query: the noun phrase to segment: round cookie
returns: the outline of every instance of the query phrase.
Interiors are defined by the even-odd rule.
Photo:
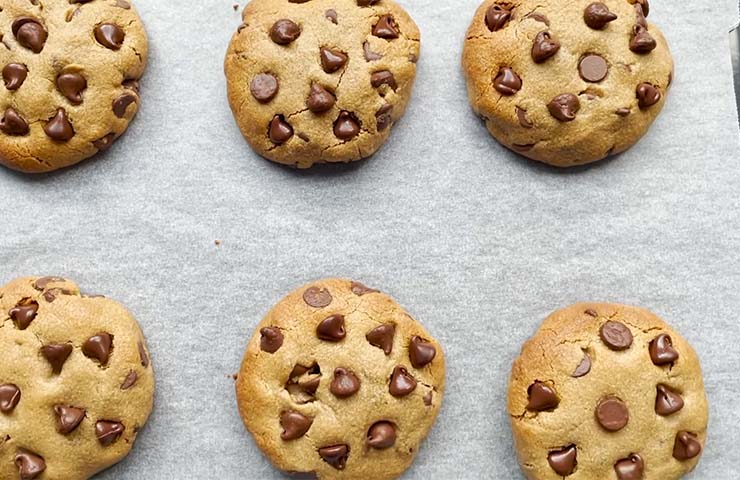
[[[135,319],[119,304],[106,298],[82,296],[76,284],[58,277],[19,278],[0,289],[0,350],[3,360],[0,364],[0,478],[11,480],[54,479],[77,480],[86,479],[123,459],[131,450],[140,428],[144,426],[152,409],[154,378],[143,335]]]
[[[277,468],[289,472],[310,473],[321,479],[395,479],[411,465],[421,443],[434,423],[442,402],[445,383],[445,362],[442,348],[425,329],[388,296],[356,282],[331,279],[316,282],[292,292],[272,309],[258,327],[247,348],[236,385],[238,405],[243,421],[259,446]]]
[[[231,41],[225,62],[229,101],[236,120],[245,138],[257,153],[275,162],[306,169],[317,163],[348,162],[365,158],[376,152],[389,136],[392,126],[404,113],[412,91],[420,45],[420,32],[411,17],[392,0],[308,0],[291,2],[283,0],[253,0],[244,8],[242,24]]]
[[[657,316],[644,309],[612,304],[578,304],[554,313],[547,318],[533,338],[526,342],[512,369],[508,398],[508,411],[521,467],[529,480],[583,479],[630,480],[677,480],[696,466],[706,440],[708,409],[699,360],[689,344]]]
[[[486,0],[479,8],[468,31],[463,54],[463,66],[467,80],[469,99],[474,111],[483,118],[491,134],[506,147],[529,158],[559,167],[566,167],[594,162],[627,150],[645,134],[662,109],[672,80],[673,62],[667,43],[660,30],[645,19],[649,11],[647,0],[605,0],[598,2],[587,0],[525,0],[518,2],[503,0]]]
[[[31,173],[48,172],[75,164],[111,146],[116,139],[124,133],[139,107],[139,79],[144,72],[147,59],[147,37],[137,12],[128,0],[46,0],[42,1],[6,0],[0,10],[0,43],[0,67],[4,84],[0,85],[0,163],[12,169]]]

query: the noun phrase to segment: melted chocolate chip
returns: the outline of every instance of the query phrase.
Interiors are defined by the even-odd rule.
[[[681,431],[676,435],[673,452],[673,457],[680,461],[688,460],[696,457],[701,453],[702,449],[701,443],[697,439],[697,435],[687,431]]]
[[[497,31],[503,28],[509,21],[511,17],[511,12],[498,4],[493,4],[487,9],[485,17],[485,24],[491,32]]]
[[[61,434],[66,435],[72,432],[78,427],[85,417],[86,413],[85,409],[61,405],[57,405],[53,407],[57,417],[57,431]]]
[[[39,306],[37,302],[28,300],[24,300],[21,304],[11,309],[8,313],[9,316],[13,321],[19,330],[25,330],[37,316]]]
[[[343,68],[348,60],[348,55],[338,50],[325,47],[320,48],[320,59],[323,70],[327,73],[333,73]]]
[[[377,449],[386,449],[391,447],[395,444],[396,438],[396,428],[393,423],[386,421],[380,421],[373,424],[369,429],[367,435],[367,445],[372,448]]]
[[[6,88],[11,91],[18,90],[23,84],[27,77],[28,71],[27,67],[25,65],[16,63],[10,63],[3,68],[2,73],[3,80]]]
[[[370,344],[383,350],[385,355],[389,355],[392,351],[395,332],[395,325],[391,323],[387,323],[376,327],[366,334],[366,339]]]
[[[276,43],[280,45],[287,45],[298,39],[301,33],[301,29],[294,21],[287,19],[281,19],[274,23],[270,31],[270,38]]]
[[[665,385],[659,384],[656,389],[657,389],[655,404],[655,412],[661,416],[669,416],[681,410],[684,406],[684,401],[678,392]]]
[[[317,308],[322,308],[330,305],[333,299],[328,289],[316,287],[310,287],[304,291],[303,295],[303,299],[306,304],[312,307]]]
[[[41,347],[41,355],[48,361],[52,368],[52,372],[55,374],[60,374],[64,364],[74,349],[71,344],[64,343],[62,344],[49,344]]]
[[[571,445],[559,450],[551,451],[548,455],[548,462],[550,466],[558,475],[565,476],[569,476],[574,472],[577,465],[577,449],[575,445]]]
[[[64,142],[69,140],[74,137],[75,133],[74,129],[68,118],[65,108],[58,108],[54,117],[44,126],[44,130],[48,137],[56,141]]]
[[[548,110],[553,117],[562,122],[568,122],[572,121],[576,118],[576,114],[580,109],[580,102],[577,96],[569,93],[565,93],[557,96],[551,100],[551,101],[548,105]]]
[[[113,346],[113,338],[109,333],[102,332],[89,338],[82,344],[82,353],[89,358],[96,359],[103,366],[107,365],[111,350]]]
[[[644,472],[644,460],[637,454],[630,454],[629,457],[620,460],[615,463],[614,468],[618,480],[642,480]]]
[[[516,106],[516,114],[520,125],[524,128],[531,129],[534,125],[527,116],[527,110],[520,108],[522,107]]]
[[[124,118],[127,110],[128,106],[136,102],[138,98],[136,94],[130,93],[124,93],[115,99],[112,104],[112,109],[117,118]]]
[[[279,84],[277,79],[274,75],[267,73],[262,73],[255,76],[252,80],[250,86],[250,90],[254,98],[261,103],[268,103],[276,96],[279,90]]]
[[[392,396],[397,397],[403,397],[413,392],[417,385],[417,381],[410,375],[405,367],[401,366],[396,366],[392,373],[389,386],[389,391]]]
[[[503,95],[510,96],[516,94],[522,87],[522,79],[509,67],[501,67],[493,82],[494,88]]]
[[[674,363],[679,358],[679,354],[673,346],[671,337],[666,334],[661,334],[654,338],[649,345],[649,351],[651,359],[654,365],[661,366]]]
[[[330,391],[336,396],[340,398],[346,398],[355,394],[360,389],[360,381],[352,371],[342,368],[336,368],[334,372],[334,377],[330,385]]]
[[[394,77],[393,73],[387,70],[376,72],[371,75],[371,86],[374,88],[378,88],[383,85],[388,85],[394,92],[397,88],[397,84]]]
[[[364,57],[367,62],[375,61],[383,58],[383,55],[372,51],[369,42],[363,42],[363,47]]]
[[[400,33],[395,21],[392,15],[383,15],[378,21],[375,25],[372,30],[373,35],[383,39],[390,40],[398,38]]]
[[[375,289],[370,288],[359,282],[351,281],[350,288],[353,293],[358,296],[363,296],[367,294],[375,293],[379,293],[379,291]]]
[[[127,375],[120,387],[121,390],[127,390],[133,387],[136,383],[138,379],[138,377],[137,373],[133,370],[131,370]]]
[[[584,12],[584,21],[590,28],[598,30],[605,28],[607,24],[617,19],[617,15],[610,11],[608,7],[603,3],[599,2],[595,2],[587,6]]]
[[[61,74],[57,77],[56,82],[57,89],[73,104],[78,105],[83,102],[82,93],[87,87],[87,82],[84,76],[76,72],[69,72]]]
[[[260,330],[261,337],[260,344],[261,350],[273,354],[283,345],[284,337],[282,331],[276,327],[265,327]]]
[[[657,47],[657,43],[653,37],[648,32],[647,28],[639,24],[635,24],[633,27],[629,45],[631,51],[642,54],[651,52],[653,50]]]
[[[336,102],[336,97],[328,90],[316,82],[312,83],[309,95],[306,101],[306,104],[310,111],[317,114],[325,112],[331,109]]]
[[[582,360],[571,376],[574,378],[580,378],[586,375],[590,372],[592,365],[590,357],[585,351],[583,354],[584,355]]]
[[[554,388],[540,381],[536,381],[528,387],[528,401],[527,410],[540,412],[543,411],[551,411],[558,407],[560,400]]]
[[[350,140],[357,136],[361,132],[361,127],[359,121],[352,112],[341,111],[338,118],[334,123],[334,133],[337,138],[344,141]]]
[[[35,19],[28,17],[19,17],[13,23],[11,29],[19,44],[24,47],[29,49],[35,53],[39,53],[43,50],[48,34],[44,27]]]
[[[325,18],[329,19],[334,25],[338,24],[338,16],[336,10],[332,9],[330,9],[325,12]]]
[[[345,327],[345,317],[339,314],[335,314],[326,318],[319,323],[316,329],[317,337],[323,340],[333,342],[338,342],[345,338],[346,334]]]
[[[633,342],[633,336],[629,328],[620,322],[612,321],[608,321],[600,328],[600,337],[604,344],[612,350],[617,351],[625,350],[630,348]]]
[[[106,447],[111,445],[117,441],[119,437],[123,434],[125,427],[121,422],[100,420],[96,423],[95,432],[99,442],[102,446]]]
[[[291,125],[286,121],[282,115],[275,115],[269,126],[268,134],[272,143],[276,145],[281,145],[288,141],[293,135],[294,131]]]
[[[9,107],[5,110],[3,118],[0,121],[0,130],[8,135],[17,136],[23,136],[29,134],[29,126],[25,119],[14,109]]]
[[[342,470],[346,467],[346,463],[350,452],[350,446],[345,444],[322,447],[317,450],[321,458],[327,463],[338,470]]]
[[[289,441],[297,439],[305,435],[308,431],[313,423],[313,419],[306,416],[297,411],[289,410],[281,413],[280,420],[280,424],[282,428],[281,439],[285,441]]]
[[[409,358],[413,367],[419,369],[432,362],[436,355],[436,349],[432,343],[426,341],[417,335],[411,338],[409,345]]]
[[[641,83],[637,88],[636,92],[636,96],[638,100],[638,104],[641,109],[648,108],[658,103],[661,98],[661,94],[659,89],[652,85],[648,83]]]
[[[595,410],[596,417],[600,425],[606,430],[610,432],[616,432],[624,428],[629,421],[629,411],[625,403],[617,397],[606,397],[600,401]]]
[[[17,406],[21,398],[21,391],[15,384],[4,384],[0,386],[0,412],[7,414],[11,413]]]
[[[560,48],[560,43],[552,38],[549,32],[543,31],[536,35],[531,52],[531,56],[535,63],[542,63],[556,54]]]
[[[388,128],[391,124],[393,120],[392,116],[393,108],[392,104],[386,103],[376,112],[376,125],[378,132],[383,131]]]
[[[95,27],[94,34],[97,41],[103,46],[112,50],[119,50],[123,45],[125,38],[125,34],[122,28],[115,24],[111,23],[103,23]]]
[[[147,368],[149,365],[149,357],[147,353],[146,349],[142,341],[138,341],[138,350],[140,358],[141,364],[143,367]]]
[[[35,454],[25,450],[19,450],[14,459],[14,463],[18,469],[20,480],[33,480],[40,476],[46,469],[46,465],[43,458]]]

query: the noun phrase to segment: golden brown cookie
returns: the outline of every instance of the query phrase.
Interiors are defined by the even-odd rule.
[[[248,345],[236,386],[239,410],[246,426],[261,449],[278,469],[290,472],[312,473],[321,479],[395,479],[411,465],[421,443],[434,423],[442,402],[445,383],[445,362],[442,348],[425,329],[388,296],[356,282],[332,279],[315,282],[291,293],[274,307],[260,324]]]
[[[647,0],[606,0],[599,2],[584,0],[526,0],[515,2],[507,0],[486,0],[477,11],[467,34],[463,56],[463,66],[467,79],[469,99],[474,111],[483,118],[491,134],[506,147],[529,158],[560,167],[566,167],[594,162],[627,150],[645,134],[662,109],[672,80],[673,62],[667,43],[660,30],[645,19],[649,11]]]
[[[245,8],[241,25],[232,40],[226,56],[225,67],[230,105],[243,135],[257,153],[275,162],[305,168],[317,163],[354,161],[371,156],[387,140],[393,125],[404,113],[412,92],[420,43],[420,32],[408,14],[392,0],[309,0],[292,2],[283,0],[253,0]]]
[[[139,79],[144,72],[147,59],[147,37],[139,17],[129,0],[4,0],[0,9],[0,65],[4,85],[0,86],[0,164],[19,171],[35,173],[52,171],[75,164],[109,147],[126,129],[139,108]]]
[[[547,318],[533,338],[527,341],[513,366],[509,385],[508,408],[520,464],[528,479],[535,480],[577,479],[634,480],[675,480],[692,470],[698,462],[706,440],[708,409],[699,360],[693,349],[677,332],[648,310],[621,305],[592,303],[574,305],[554,313]]]
[[[0,479],[82,480],[122,460],[131,450],[140,428],[144,426],[152,409],[154,378],[144,338],[136,321],[120,304],[106,298],[83,296],[73,282],[56,277],[17,279],[0,289],[0,421]]]

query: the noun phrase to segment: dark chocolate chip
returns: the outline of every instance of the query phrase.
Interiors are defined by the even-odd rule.
[[[434,391],[430,390],[424,395],[423,400],[425,406],[431,406],[432,404],[433,396],[433,392]]]
[[[122,28],[115,24],[111,23],[103,23],[95,27],[94,32],[95,37],[98,42],[105,47],[112,50],[119,50],[123,44],[125,39],[125,34]]]
[[[639,24],[635,24],[632,29],[632,33],[629,44],[629,47],[633,52],[642,54],[651,52],[653,50],[657,47],[657,43],[653,37],[648,32],[647,28]]]
[[[37,279],[33,282],[32,287],[37,290],[42,291],[46,289],[49,284],[53,283],[66,282],[65,278],[54,276],[46,276]]]
[[[377,449],[386,449],[392,447],[395,443],[397,435],[396,434],[396,428],[393,423],[386,421],[380,421],[373,424],[369,429],[367,435],[367,445],[372,448]]]
[[[654,365],[659,366],[670,364],[679,359],[679,353],[673,346],[671,337],[666,334],[661,334],[654,338],[649,345],[649,351],[651,359]]]
[[[16,326],[20,330],[25,330],[37,316],[39,306],[37,302],[26,300],[17,306],[11,309],[8,313],[9,317],[13,320]]]
[[[629,457],[620,460],[615,463],[614,468],[618,480],[642,480],[644,472],[644,460],[637,454],[630,454]]]
[[[49,344],[42,346],[40,350],[43,357],[48,361],[52,368],[52,372],[55,374],[60,374],[62,370],[63,366],[73,350],[72,345],[65,343],[60,344]]]
[[[417,385],[417,381],[410,375],[405,367],[401,366],[396,366],[393,370],[390,380],[389,389],[390,394],[395,397],[403,397],[413,392]]]
[[[609,432],[616,432],[624,428],[629,423],[629,411],[625,403],[617,397],[606,397],[601,400],[597,406],[595,411],[596,417],[600,425]]]
[[[382,15],[371,31],[373,35],[383,39],[390,40],[398,38],[400,33],[395,21],[392,15]]]
[[[121,390],[127,390],[133,387],[136,383],[138,379],[138,377],[137,373],[133,370],[131,370],[127,375],[120,387]]]
[[[343,68],[348,60],[348,55],[338,50],[325,47],[320,48],[320,59],[323,70],[327,73],[333,73]]]
[[[397,88],[397,84],[394,77],[393,73],[387,70],[382,71],[376,72],[371,75],[371,83],[372,87],[377,88],[383,85],[388,85],[394,92]]]
[[[527,110],[521,108],[517,106],[516,109],[516,114],[520,125],[524,128],[530,129],[534,126],[527,116]]]
[[[3,68],[2,73],[3,80],[5,85],[8,90],[13,91],[19,89],[27,78],[28,70],[25,65],[16,63],[10,63]]]
[[[418,336],[413,336],[410,341],[409,346],[409,358],[413,367],[418,369],[423,367],[432,362],[436,355],[436,349],[432,343],[426,341]]]
[[[346,463],[350,452],[350,446],[345,444],[322,447],[318,449],[318,453],[323,460],[337,470],[342,470],[346,467]]]
[[[357,5],[363,7],[373,5],[379,2],[381,0],[357,0]]]
[[[72,432],[78,427],[85,417],[86,413],[85,409],[69,406],[61,405],[57,405],[53,407],[57,417],[57,431],[61,434],[66,435]]]
[[[574,378],[580,378],[586,375],[590,372],[592,365],[590,357],[585,351],[583,354],[584,355],[582,360],[571,376]]]
[[[578,69],[579,69],[579,73],[582,79],[587,82],[597,83],[602,81],[607,76],[608,70],[608,65],[605,59],[601,56],[597,54],[588,54],[581,58]]]
[[[142,341],[138,341],[138,348],[141,364],[143,367],[147,368],[149,365],[149,357],[147,353],[146,349]]]
[[[298,39],[301,33],[301,28],[294,21],[287,19],[281,19],[274,23],[270,31],[270,38],[276,43],[280,45],[287,45]]]
[[[286,121],[282,115],[275,115],[270,124],[268,132],[269,137],[272,143],[276,145],[281,145],[288,141],[293,135],[294,131],[291,125]]]
[[[125,427],[121,422],[100,420],[96,422],[95,432],[99,442],[102,446],[106,447],[111,445],[117,441],[119,437],[123,434]]]
[[[303,295],[303,299],[306,304],[312,307],[317,308],[322,308],[330,305],[333,299],[328,289],[316,287],[309,287],[304,291]]]
[[[637,87],[636,94],[637,98],[639,107],[642,109],[648,108],[658,103],[661,98],[661,94],[659,89],[652,85],[648,83],[642,83]]]
[[[603,3],[599,2],[595,2],[587,6],[584,12],[584,21],[591,29],[601,30],[609,23],[617,19],[617,15],[610,11],[608,7]]]
[[[509,67],[501,67],[493,82],[494,88],[503,95],[510,96],[516,94],[522,87],[522,79]]]
[[[82,344],[82,353],[89,358],[96,359],[103,366],[107,365],[111,350],[113,346],[113,338],[109,333],[102,332],[89,338]]]
[[[323,340],[333,342],[338,342],[345,338],[346,334],[345,327],[345,317],[339,314],[335,314],[326,318],[319,323],[316,329],[317,337]]]
[[[366,334],[366,339],[370,344],[383,350],[386,355],[389,355],[392,351],[395,332],[395,325],[391,323],[387,323],[376,327]]]
[[[552,38],[550,33],[546,31],[542,31],[537,34],[535,38],[531,52],[531,56],[535,63],[542,63],[556,54],[560,48],[560,43]]]
[[[25,450],[19,450],[14,457],[14,462],[18,470],[20,480],[33,480],[39,477],[46,469],[46,465],[43,458],[35,454]]]
[[[87,82],[84,76],[76,72],[68,72],[58,76],[56,80],[56,85],[59,91],[73,104],[78,105],[83,102],[82,93],[87,87]]]
[[[11,413],[17,406],[21,398],[21,391],[15,384],[4,384],[0,386],[0,412],[7,414]]]
[[[580,102],[577,96],[569,93],[565,93],[557,96],[551,100],[551,101],[548,105],[548,110],[553,117],[562,122],[567,122],[572,121],[576,118],[576,114],[580,109]]]
[[[608,321],[600,328],[600,337],[604,344],[611,349],[617,351],[625,350],[630,348],[633,342],[633,336],[629,328],[620,322],[612,321]]]
[[[45,133],[53,140],[62,142],[67,141],[74,137],[75,133],[74,129],[68,118],[65,108],[58,108],[55,115],[44,127]]]
[[[338,16],[336,10],[332,9],[326,10],[325,17],[333,23],[336,24],[338,23]]]
[[[46,29],[35,19],[28,17],[20,17],[14,21],[11,27],[13,33],[20,45],[31,50],[35,53],[40,53],[43,49],[48,36]]]
[[[575,445],[570,445],[570,446],[557,450],[549,452],[548,457],[548,462],[552,469],[560,476],[569,476],[574,472],[577,465],[577,449]]]
[[[116,135],[113,131],[97,140],[93,141],[93,146],[100,151],[104,151],[109,149],[115,142],[116,138]]]
[[[345,111],[341,111],[338,118],[334,123],[334,128],[333,128],[335,136],[341,140],[347,141],[352,139],[360,133],[361,127],[357,118],[352,113]]]
[[[297,439],[305,435],[308,431],[313,423],[313,419],[293,410],[289,410],[281,413],[280,418],[280,424],[282,428],[281,439],[285,441],[289,441]]]
[[[507,24],[511,17],[511,11],[497,4],[493,4],[487,9],[485,17],[485,23],[489,30],[493,32],[502,29]]]
[[[352,371],[342,368],[336,368],[334,372],[334,377],[330,385],[330,389],[331,393],[340,398],[346,398],[355,394],[360,389],[360,381]]]
[[[306,101],[306,104],[310,111],[314,113],[322,113],[331,109],[336,104],[336,97],[328,90],[316,82],[312,83],[309,95]]]
[[[536,381],[528,387],[528,401],[527,410],[540,412],[553,410],[558,407],[560,400],[554,388],[540,381]]]
[[[350,288],[353,293],[358,296],[363,296],[367,294],[375,293],[379,293],[379,291],[375,289],[370,288],[359,282],[351,281]]]
[[[661,416],[669,416],[681,410],[684,406],[684,401],[678,392],[665,385],[659,384],[657,387],[657,391],[655,403],[655,412]]]
[[[5,110],[3,118],[0,121],[0,130],[6,134],[14,136],[23,136],[29,134],[29,126],[25,119],[14,109],[9,107]]]
[[[260,330],[261,337],[260,344],[261,350],[273,354],[283,345],[284,336],[281,330],[276,327],[265,327]]]
[[[267,73],[262,73],[255,76],[251,81],[250,88],[252,95],[259,103],[268,103],[276,96],[279,90],[279,85],[278,80],[274,75]]]
[[[688,460],[696,457],[701,453],[702,449],[701,443],[697,439],[697,435],[687,431],[681,431],[676,434],[673,452],[673,457],[680,461]]]
[[[633,2],[636,6],[640,6],[645,17],[647,17],[648,16],[650,11],[649,2],[648,0],[634,0]]]
[[[112,109],[115,115],[119,118],[124,118],[128,106],[136,102],[138,98],[135,94],[131,93],[125,93],[115,99],[112,104]]]
[[[392,118],[393,106],[392,104],[386,103],[376,112],[376,125],[379,132],[384,130],[388,128],[391,124],[393,120]]]

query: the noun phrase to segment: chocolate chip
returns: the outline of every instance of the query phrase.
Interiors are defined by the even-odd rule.
[[[32,283],[32,287],[37,290],[42,291],[46,289],[50,283],[55,283],[66,282],[65,278],[54,276],[46,276],[37,279]]]
[[[358,296],[363,296],[367,294],[375,293],[379,293],[379,291],[375,289],[370,288],[359,282],[351,281],[350,288],[353,293]]]
[[[273,144],[278,145],[284,144],[286,142],[292,137],[294,132],[292,126],[286,121],[282,115],[275,115],[269,126],[268,134],[270,139]]]
[[[534,411],[547,411],[554,410],[559,405],[560,400],[554,388],[540,381],[536,381],[528,387],[528,401],[527,410]]]
[[[636,53],[649,53],[657,47],[657,44],[655,40],[648,32],[647,28],[639,24],[635,24],[633,27],[629,45],[630,50]]]
[[[67,289],[56,288],[52,288],[47,290],[43,292],[43,297],[47,302],[51,303],[56,300],[58,296],[63,295],[77,295],[77,293],[71,290]]]
[[[620,322],[612,321],[608,321],[600,328],[600,337],[604,344],[611,349],[617,351],[621,351],[630,348],[633,342],[633,336],[629,328]]]
[[[115,99],[112,104],[112,109],[115,115],[119,118],[124,118],[128,106],[136,102],[138,97],[134,94],[130,93],[125,93]]]
[[[261,337],[260,344],[261,350],[273,354],[283,345],[284,337],[280,329],[276,327],[265,327],[260,330]]]
[[[334,128],[333,128],[335,136],[341,140],[346,141],[350,140],[360,133],[361,129],[358,119],[351,113],[346,111],[342,111],[337,119],[334,123]]]
[[[86,413],[85,409],[61,405],[54,406],[54,411],[57,416],[57,430],[60,434],[67,435],[76,429],[85,417]]]
[[[349,457],[350,449],[349,445],[344,444],[322,447],[317,450],[321,458],[327,463],[338,470],[342,470],[345,468],[348,457]]]
[[[503,95],[510,96],[516,94],[522,87],[522,79],[509,67],[501,67],[497,75],[494,79],[493,85],[496,90]]]
[[[397,84],[394,77],[393,73],[387,70],[376,72],[371,75],[371,83],[372,87],[377,88],[383,85],[388,85],[395,92],[397,88]]]
[[[500,5],[494,4],[488,8],[485,17],[485,24],[491,32],[497,31],[503,28],[507,24],[511,17],[511,12]]]
[[[389,389],[390,394],[395,397],[403,397],[413,392],[417,385],[417,381],[410,375],[405,367],[401,366],[396,366],[393,370],[390,380]]]
[[[609,432],[616,432],[624,428],[627,424],[629,420],[629,410],[623,401],[616,397],[606,397],[600,401],[595,410],[596,417],[600,425]]]
[[[7,89],[11,91],[19,89],[27,78],[28,70],[26,66],[22,64],[10,63],[3,68],[2,73],[3,80]]]
[[[687,431],[681,431],[676,434],[673,452],[673,457],[680,461],[688,460],[696,457],[701,453],[702,449],[701,443],[697,439],[697,435]]]
[[[548,110],[553,117],[562,122],[568,122],[574,120],[578,111],[580,110],[580,101],[574,94],[566,93],[557,96],[551,100],[551,101],[548,105]]]
[[[254,98],[261,103],[268,103],[276,96],[279,90],[279,84],[277,79],[274,75],[267,73],[262,73],[255,76],[252,80],[250,86],[250,90]]]
[[[392,117],[393,107],[390,103],[385,103],[376,113],[376,125],[379,132],[384,130],[388,128],[391,124],[393,120]]]
[[[650,9],[648,0],[631,0],[635,5],[640,7],[645,17],[649,16]]]
[[[357,0],[357,5],[363,7],[372,5],[377,3],[381,0]]]
[[[679,353],[673,346],[671,337],[666,334],[660,334],[649,343],[649,351],[651,359],[654,365],[659,366],[670,364],[679,359]]]
[[[556,54],[560,48],[560,43],[552,38],[549,32],[543,31],[537,34],[531,51],[531,55],[535,63],[542,63]]]
[[[352,371],[342,368],[336,368],[334,372],[334,377],[330,385],[330,391],[336,396],[340,398],[346,398],[355,394],[360,389],[360,381]]]
[[[84,76],[79,73],[73,72],[68,72],[58,76],[56,80],[56,85],[59,91],[73,104],[78,105],[83,102],[82,93],[87,87],[87,82]]]
[[[520,108],[522,107],[516,106],[516,114],[519,122],[522,127],[528,129],[533,128],[533,124],[527,116],[527,110]]]
[[[296,403],[305,404],[315,400],[314,396],[320,384],[321,376],[321,371],[318,365],[315,363],[309,367],[305,367],[299,364],[294,367],[289,376],[288,382],[286,384],[286,389]]]
[[[14,462],[17,468],[18,468],[20,480],[31,480],[35,479],[45,471],[46,465],[43,458],[33,453],[21,449],[14,457]]]
[[[551,451],[548,455],[548,462],[551,467],[558,475],[565,476],[569,476],[574,472],[577,465],[577,449],[575,445],[571,445],[560,450]]]
[[[386,356],[392,352],[393,343],[395,332],[395,325],[391,323],[387,323],[376,327],[366,334],[366,339],[370,344],[383,350]]]
[[[287,45],[298,39],[301,33],[301,28],[294,21],[287,19],[281,19],[274,23],[270,30],[270,38],[276,43],[280,45]]]
[[[436,355],[436,349],[433,344],[430,343],[418,336],[413,336],[410,341],[409,346],[409,358],[413,367],[419,369],[432,362]]]
[[[138,94],[140,90],[140,84],[138,80],[136,79],[127,79],[122,82],[122,85],[124,88],[132,90]]]
[[[684,402],[681,396],[675,391],[665,385],[659,384],[657,387],[657,391],[655,403],[655,412],[661,416],[669,416],[681,410],[684,406]]]
[[[367,62],[375,61],[383,58],[383,55],[372,51],[369,42],[365,41],[363,44],[364,57]]]
[[[20,17],[13,22],[11,29],[19,44],[31,50],[35,53],[39,53],[43,50],[48,34],[44,27],[35,19],[28,17]]]
[[[330,9],[325,12],[325,17],[333,23],[336,24],[338,23],[338,16],[336,10],[332,9]]]
[[[601,56],[597,54],[588,54],[581,58],[578,68],[579,69],[579,73],[582,79],[587,82],[597,83],[602,81],[607,76],[608,70],[608,65],[605,59]]]
[[[306,101],[306,104],[310,111],[314,113],[321,113],[330,110],[336,102],[336,97],[328,90],[314,81],[311,85],[311,89],[308,97]]]
[[[121,390],[127,390],[134,386],[136,383],[138,379],[138,377],[137,373],[133,370],[131,370],[127,375],[120,387]]]
[[[367,445],[372,448],[377,449],[386,449],[391,447],[395,444],[396,438],[396,429],[393,423],[386,421],[380,421],[373,424],[369,429],[367,435]]]
[[[60,374],[64,364],[73,350],[72,345],[65,343],[61,344],[49,344],[42,346],[40,350],[42,355],[50,364],[52,368],[52,372],[55,374]]]
[[[55,115],[44,127],[45,132],[51,139],[62,142],[67,141],[74,137],[75,133],[74,129],[69,120],[65,108],[58,108]]]
[[[389,40],[398,38],[400,33],[397,26],[395,21],[392,15],[383,15],[374,26],[372,30],[373,35],[384,39]]]
[[[305,435],[310,428],[314,420],[294,410],[289,410],[281,413],[280,418],[280,424],[283,430],[280,435],[282,440],[287,441],[295,440]]]
[[[599,2],[595,2],[587,6],[584,12],[584,21],[591,29],[601,30],[609,23],[617,19],[617,15],[610,11],[608,7],[603,3]]]
[[[129,10],[131,7],[130,3],[126,0],[116,0],[115,6],[122,9]]]
[[[87,339],[82,346],[82,353],[89,358],[96,359],[103,367],[107,364],[113,344],[112,346],[113,337],[110,334],[102,332]]]
[[[143,367],[147,368],[149,365],[149,357],[148,357],[146,349],[142,341],[138,341],[138,350],[140,358],[141,364]]]
[[[425,405],[426,406],[430,406],[432,405],[433,395],[432,390],[429,390],[423,397],[423,401]]]
[[[21,398],[21,391],[15,384],[4,384],[0,386],[0,412],[7,414],[11,413],[17,406]]]
[[[16,136],[23,136],[29,134],[29,126],[25,119],[14,109],[9,107],[5,110],[3,118],[0,121],[0,130],[9,135]]]
[[[348,60],[348,56],[344,53],[340,51],[326,47],[322,47],[320,50],[320,59],[323,70],[327,73],[333,73],[344,67]]]
[[[644,472],[644,463],[642,458],[637,454],[630,454],[629,457],[620,460],[615,463],[614,468],[618,480],[642,480]]]
[[[550,26],[550,22],[547,16],[544,15],[536,12],[527,15],[525,18],[529,19],[530,18],[541,23],[543,23],[549,27]]]
[[[312,307],[317,308],[322,308],[330,305],[333,299],[328,289],[316,287],[310,287],[304,291],[303,295],[303,299],[306,304]]]
[[[592,365],[590,357],[585,351],[583,354],[584,355],[582,360],[571,376],[574,378],[580,378],[586,375],[590,372]]]
[[[94,32],[95,37],[98,42],[105,47],[112,50],[119,50],[124,43],[125,35],[124,31],[118,25],[111,23],[104,23],[95,27]]]
[[[345,338],[346,334],[345,327],[345,317],[339,314],[335,314],[326,318],[319,323],[316,329],[317,337],[323,340],[333,342],[338,342]]]
[[[615,113],[620,116],[625,117],[629,115],[630,115],[631,111],[629,108],[619,108]]]
[[[9,317],[13,320],[16,326],[20,330],[25,330],[37,316],[39,306],[37,302],[28,300],[24,300],[17,306],[11,309],[8,313]]]
[[[598,313],[593,309],[586,309],[584,313],[594,318],[596,318],[598,317]]]
[[[95,432],[100,444],[105,447],[109,446],[116,442],[125,430],[125,426],[120,422],[100,420],[96,423]]]
[[[115,142],[116,138],[116,133],[112,132],[104,136],[99,139],[92,142],[93,146],[100,151],[104,151],[109,149]]]
[[[642,83],[637,87],[636,94],[637,98],[639,107],[642,109],[648,108],[658,103],[661,98],[661,94],[659,90],[654,86],[648,83]]]

